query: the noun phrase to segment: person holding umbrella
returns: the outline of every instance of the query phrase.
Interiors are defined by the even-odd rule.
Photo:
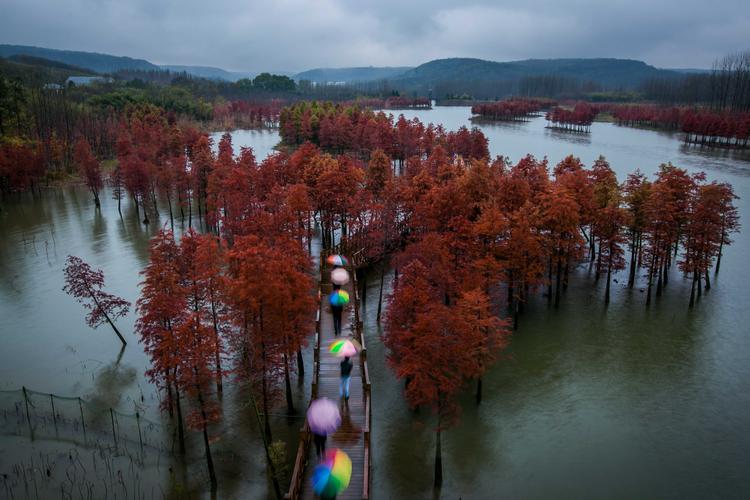
[[[338,494],[346,490],[349,485],[351,478],[351,470],[352,466],[350,457],[341,449],[334,449],[326,451],[325,458],[314,469],[312,475],[312,483],[313,491],[319,498],[328,500],[335,499]]]
[[[319,460],[324,456],[325,452],[325,447],[327,438],[327,434],[318,434],[317,432],[313,432],[313,441],[315,445],[316,451],[316,455]]]
[[[340,397],[343,397],[348,403],[349,397],[349,390],[351,375],[353,364],[347,355],[340,364],[341,377],[340,384]]]
[[[339,298],[341,290],[340,285],[333,284],[333,291],[331,303],[331,310],[333,318],[334,326],[334,335],[339,336],[341,332],[341,326],[342,316],[344,305],[343,300],[334,300],[333,297]]]
[[[332,401],[324,397],[312,401],[307,411],[307,418],[308,424],[312,433],[318,459],[322,459],[325,456],[327,435],[335,431],[341,423],[341,416],[337,405]]]

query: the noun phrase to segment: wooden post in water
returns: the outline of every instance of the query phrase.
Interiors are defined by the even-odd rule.
[[[52,411],[54,426],[55,426],[56,436],[58,433],[57,423],[56,420],[56,413],[54,403],[54,396],[50,393],[50,398]]]
[[[109,410],[110,412],[113,435],[115,446],[116,449],[118,445],[117,440],[116,430],[115,432],[114,415],[113,410],[111,407]]]
[[[83,412],[82,407],[82,401],[80,397],[78,397],[79,407],[81,418],[82,427],[84,436],[84,444],[86,441],[86,434],[85,421]]]
[[[28,396],[25,386],[22,386],[22,390],[25,404],[27,421],[30,432],[31,439],[33,442],[34,438],[33,428],[30,421],[29,405]]]
[[[141,430],[140,423],[140,419],[139,412],[136,412],[136,419],[139,437],[139,440],[141,451],[143,451],[143,444]]]

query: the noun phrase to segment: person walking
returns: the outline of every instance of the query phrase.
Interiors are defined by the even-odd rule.
[[[338,337],[341,333],[341,325],[342,321],[343,305],[335,305],[331,304],[331,310],[333,318],[334,328],[334,335]],[[340,290],[341,286],[333,284],[333,292]]]
[[[325,454],[325,447],[327,438],[326,434],[313,433],[313,440],[315,445],[316,451],[316,455],[318,458],[318,460],[322,460]]]
[[[351,372],[353,367],[353,363],[351,362],[349,357],[345,357],[340,364],[341,379],[340,380],[340,397],[344,398],[347,402],[349,399],[349,389],[351,376]]]

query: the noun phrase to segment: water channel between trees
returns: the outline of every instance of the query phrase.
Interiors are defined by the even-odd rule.
[[[746,230],[734,236],[735,243],[725,251],[720,274],[692,312],[688,312],[689,284],[675,268],[667,290],[648,310],[640,286],[628,291],[625,272],[615,278],[612,302],[606,310],[600,296],[604,288],[590,288],[587,265],[578,268],[559,310],[550,309],[542,296],[533,298],[505,356],[484,379],[484,400],[478,408],[467,390],[460,424],[443,434],[444,498],[531,498],[564,497],[572,498],[695,497],[746,498],[750,496],[750,340],[748,336],[750,288],[750,238]],[[143,374],[149,362],[133,332],[134,312],[118,323],[130,342],[119,361],[119,340],[105,327],[93,332],[85,324],[81,307],[62,292],[64,259],[71,253],[104,270],[110,291],[134,302],[138,295],[139,272],[148,260],[148,240],[168,218],[144,227],[126,201],[121,220],[110,192],[103,193],[100,213],[84,188],[69,187],[4,202],[0,217],[0,390],[14,390],[24,386],[43,392],[79,396],[159,421],[155,391]],[[683,145],[680,135],[594,123],[589,134],[571,134],[546,130],[542,117],[526,123],[481,125],[493,154],[508,155],[514,162],[527,153],[548,157],[552,166],[571,152],[589,166],[600,154],[606,156],[621,181],[637,167],[650,176],[667,160],[691,172],[705,171],[709,179],[733,184],[742,224],[750,220],[750,153],[708,150]],[[426,498],[432,495],[433,420],[425,409],[416,414],[408,409],[399,384],[386,366],[376,318],[379,279],[369,277],[363,313],[373,391],[372,488],[374,498]],[[219,444],[220,497],[262,497],[272,494],[266,479],[262,443],[243,393],[235,389],[224,395],[226,432]],[[71,445],[42,440],[34,442],[0,435],[0,473],[35,454],[66,455]],[[452,130],[470,123],[467,107],[442,107],[404,113]],[[252,146],[259,161],[271,152],[279,137],[272,131],[234,131],[233,147]],[[200,460],[187,468],[151,464],[146,479],[162,483],[165,491],[205,465]],[[277,415],[274,424],[292,460],[301,419]],[[310,389],[307,379],[295,388],[298,408],[303,408]]]

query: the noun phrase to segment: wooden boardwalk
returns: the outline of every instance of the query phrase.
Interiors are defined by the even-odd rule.
[[[323,397],[340,402],[342,425],[334,434],[327,436],[326,449],[339,448],[348,454],[352,462],[352,473],[349,487],[336,498],[343,499],[369,499],[370,435],[370,384],[366,357],[367,353],[358,312],[359,302],[354,269],[349,269],[352,279],[344,288],[349,293],[351,301],[343,313],[341,338],[351,336],[361,342],[363,349],[360,355],[352,359],[354,363],[350,384],[350,398],[347,404],[339,395],[340,359],[329,353],[328,346],[335,340],[332,317],[328,303],[328,295],[331,291],[330,276],[330,267],[325,264],[323,254],[321,267],[320,306],[316,328],[312,398]],[[300,441],[289,491],[285,498],[314,498],[310,476],[317,461],[309,430],[306,423],[301,430]]]

